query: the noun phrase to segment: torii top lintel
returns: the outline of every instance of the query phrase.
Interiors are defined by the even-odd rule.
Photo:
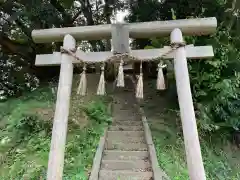
[[[169,36],[172,30],[176,28],[180,28],[184,35],[207,35],[215,32],[217,25],[217,20],[214,16],[210,18],[204,18],[188,19],[165,21],[157,21],[137,23],[130,23],[126,25],[128,29],[130,38],[145,38],[156,37]],[[76,40],[92,40],[111,39],[111,31],[112,29],[111,24],[103,24],[105,25],[86,26],[72,27],[58,28],[35,30],[32,31],[32,37],[35,43],[39,43],[62,42],[65,35],[68,34],[72,35]]]

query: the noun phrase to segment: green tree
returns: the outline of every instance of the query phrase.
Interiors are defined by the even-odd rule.
[[[204,61],[189,61],[190,76],[191,80],[194,101],[198,117],[198,123],[202,130],[207,131],[215,131],[220,129],[237,130],[240,126],[240,119],[238,118],[240,114],[239,85],[240,55],[238,50],[239,48],[239,7],[240,9],[239,2],[235,0],[231,1],[211,0],[177,0],[161,1],[145,1],[139,0],[130,6],[129,5],[130,14],[127,19],[131,22],[179,19],[216,16],[218,20],[218,28],[216,33],[212,36],[196,37],[184,37],[189,44],[201,45],[212,44],[214,48],[215,56],[214,58]],[[142,40],[136,39],[133,44],[137,47],[149,46],[160,47],[169,43],[168,39],[162,38],[163,39]],[[155,72],[156,67],[152,66],[151,72]]]
[[[37,87],[37,78],[41,80],[55,76],[59,74],[59,68],[40,67],[36,68],[34,64],[36,54],[42,54],[51,53],[53,50],[58,51],[62,43],[46,44],[35,44],[31,36],[32,30],[37,29],[56,28],[76,26],[93,25],[98,24],[111,23],[111,19],[115,10],[124,8],[124,4],[120,1],[104,0],[75,0],[77,1],[69,0],[21,0],[17,1],[11,0],[2,0],[0,3],[0,44],[1,56],[0,65],[1,69],[0,73],[0,94],[3,96],[12,95],[21,93],[25,89],[31,89]],[[89,41],[88,43],[91,50],[97,51],[110,49],[110,41]]]

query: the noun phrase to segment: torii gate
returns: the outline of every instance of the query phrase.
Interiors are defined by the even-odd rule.
[[[217,22],[216,18],[200,18],[198,19],[193,19],[166,21],[158,21],[117,25],[105,24],[107,25],[86,26],[63,28],[58,28],[38,30],[34,30],[32,33],[33,40],[37,43],[44,43],[59,42],[63,41],[63,47],[66,49],[74,49],[76,44],[75,40],[91,40],[110,39],[112,36],[113,44],[114,53],[127,53],[139,59],[144,59],[155,58],[163,55],[166,50],[171,50],[171,47],[165,47],[161,49],[135,50],[129,50],[129,37],[134,38],[146,38],[164,36],[168,36],[171,32],[171,43],[176,45],[184,43],[182,32],[185,35],[207,35],[215,32],[217,26]],[[185,47],[180,47],[162,58],[169,59],[174,58],[174,66],[181,117],[189,175],[191,180],[205,180],[206,178],[202,158],[192,98],[187,63],[187,58],[196,59],[206,59],[214,56],[212,46],[203,46],[195,47],[190,45]],[[47,180],[61,180],[63,175],[64,155],[68,121],[70,97],[71,93],[73,73],[73,63],[81,63],[68,54],[57,52],[53,52],[53,54],[37,55],[35,64],[38,66],[61,65],[60,75],[54,120],[48,166]],[[84,60],[96,63],[110,58],[113,54],[112,52],[93,52],[85,53],[81,51],[76,51],[76,56]]]

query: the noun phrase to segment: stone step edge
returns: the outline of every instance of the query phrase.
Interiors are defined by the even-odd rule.
[[[144,130],[140,130],[142,131],[124,131],[125,134],[126,133],[144,133]],[[123,131],[116,131],[108,130],[107,133],[122,133]]]
[[[107,152],[114,153],[112,152],[119,153],[127,153],[131,152],[132,153],[136,152],[136,153],[149,152],[147,151],[128,151],[114,150],[104,150],[104,153],[109,153]]]
[[[135,142],[131,143],[132,142],[128,143],[114,142],[115,143],[109,142],[111,143],[106,143],[105,148],[104,146],[105,150],[116,150],[131,151],[147,151],[148,149],[148,145],[145,143],[133,143]]]
[[[106,137],[106,142],[108,140],[112,140],[116,141],[123,140],[123,142],[127,141],[132,142],[128,140],[130,139],[129,138],[136,140],[144,140],[146,143],[145,137],[139,136],[130,136],[130,137],[126,135],[122,135],[117,137],[112,137],[110,136]],[[124,133],[125,132],[127,131],[120,131]]]
[[[153,177],[153,172],[149,171],[145,172],[137,172],[126,170],[113,170],[115,171],[107,170],[100,170],[99,175],[99,180],[101,177],[101,179],[105,178],[106,175],[111,178],[113,178],[123,176],[130,176],[131,178],[134,177],[139,177],[144,178],[142,177],[148,178],[149,178],[149,179]]]
[[[116,127],[120,126],[129,127],[143,127],[143,124],[137,125],[132,125],[118,124],[112,124],[108,127]]]
[[[149,152],[147,151],[129,151],[113,150],[104,150],[102,160],[149,160]]]
[[[118,131],[125,131],[134,130],[139,131],[144,129],[143,125],[135,126],[120,125],[113,125],[115,126],[110,126],[108,129],[111,131],[117,130]]]
[[[98,178],[101,166],[102,158],[105,146],[105,143],[107,135],[107,127],[104,131],[104,135],[101,137],[100,138],[99,142],[98,147],[93,160],[91,172],[89,178],[89,180],[97,180]]]
[[[130,169],[128,170],[130,171],[135,172],[152,172],[151,162],[148,160],[144,161],[146,160],[102,160],[101,164],[101,168],[100,170],[118,171],[124,171],[128,169],[121,169],[122,167],[126,168],[127,164],[128,162],[130,165],[131,169],[135,169],[135,171]],[[122,166],[122,164],[125,164],[126,166]],[[146,167],[146,171],[141,171],[144,169],[145,170]],[[108,165],[112,164],[111,165],[111,166]],[[134,167],[131,167],[132,166]]]
[[[133,171],[129,170],[111,170],[101,169],[103,170],[99,170],[103,172],[116,173],[123,173],[130,174],[135,173],[133,174],[143,173],[147,173],[152,174],[152,171],[140,172]]]
[[[140,108],[138,109],[141,116],[141,119],[143,123],[144,129],[144,134],[146,141],[147,146],[149,155],[149,160],[152,167],[153,175],[153,179],[159,179],[159,177],[163,178],[167,180],[171,180],[170,179],[163,169],[160,168],[157,157],[156,152],[155,146],[153,142],[151,130],[148,124],[148,121],[144,111],[142,107],[138,107]]]
[[[136,121],[136,120],[131,121],[133,120],[118,120],[114,121],[114,119],[111,124],[111,125],[114,124],[124,123],[122,124],[127,123],[125,124],[130,123],[140,123],[142,126],[142,121],[140,120]]]

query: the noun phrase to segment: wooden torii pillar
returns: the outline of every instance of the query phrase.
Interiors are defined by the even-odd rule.
[[[195,47],[190,45],[185,47],[178,48],[173,52],[163,58],[174,59],[174,67],[176,79],[178,96],[184,137],[185,147],[190,180],[205,180],[206,178],[202,158],[197,129],[195,114],[193,104],[188,70],[187,65],[187,58],[196,59],[206,59],[214,56],[212,46],[203,46]],[[70,98],[72,85],[73,69],[73,64],[80,63],[69,55],[58,52],[54,52],[53,54],[37,55],[35,65],[40,66],[61,65],[54,121],[52,135],[51,146],[48,165],[47,180],[61,180],[63,175],[64,157],[65,146],[67,131]],[[171,34],[171,44],[179,44],[183,43],[183,39],[182,32],[186,35],[206,35],[212,33],[216,30],[217,24],[216,18],[202,18],[200,19],[194,19],[167,21],[159,21],[127,24],[123,25],[128,29],[129,37],[136,38],[146,38],[164,36]],[[96,26],[90,26],[34,30],[32,33],[33,40],[37,43],[46,43],[63,41],[64,48],[69,49],[75,48],[75,39],[79,40],[92,40],[107,39],[111,38],[111,31],[115,28],[110,25],[98,25]],[[172,48],[170,47],[165,47],[161,49],[135,50],[129,52],[130,55],[140,59],[147,59],[161,56]],[[78,50],[75,54],[82,59],[88,61],[97,62],[108,59],[114,54],[111,52],[93,52],[85,53]]]

